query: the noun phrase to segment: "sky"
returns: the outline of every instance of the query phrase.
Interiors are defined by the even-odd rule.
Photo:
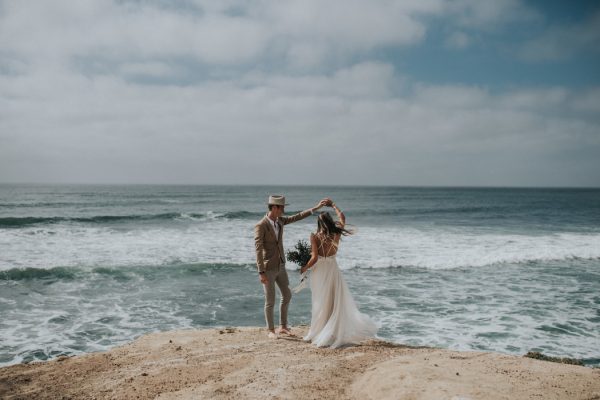
[[[0,182],[71,183],[241,184],[600,187],[600,3],[596,1],[508,0],[328,0],[239,1],[235,0],[119,0],[0,0]]]

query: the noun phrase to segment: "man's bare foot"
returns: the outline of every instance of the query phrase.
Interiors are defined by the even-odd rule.
[[[296,336],[286,327],[281,327],[278,332],[279,334],[283,334],[291,336]]]
[[[269,331],[268,336],[269,339],[277,339],[278,337],[278,335],[273,331]]]

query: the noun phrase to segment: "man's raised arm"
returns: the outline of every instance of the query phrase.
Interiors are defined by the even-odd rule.
[[[282,216],[278,219],[285,225],[299,221],[313,214],[314,212],[328,204],[332,200],[325,198],[320,201],[317,205],[309,209],[300,212],[289,217],[285,216]]]

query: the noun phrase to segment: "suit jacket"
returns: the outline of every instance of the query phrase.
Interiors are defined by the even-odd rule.
[[[283,247],[283,226],[304,219],[312,214],[311,210],[306,210],[291,216],[282,216],[278,218],[279,228],[279,234],[277,238],[275,232],[271,224],[268,220],[268,216],[265,216],[260,222],[255,225],[254,232],[257,268],[259,272],[278,268],[280,264],[285,264],[285,255]]]

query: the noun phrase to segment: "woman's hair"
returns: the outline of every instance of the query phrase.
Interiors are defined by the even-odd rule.
[[[318,232],[322,232],[324,235],[329,236],[337,234],[341,234],[345,236],[353,234],[352,232],[344,228],[341,223],[335,222],[331,216],[328,212],[323,212],[319,214],[317,221],[318,228]]]

